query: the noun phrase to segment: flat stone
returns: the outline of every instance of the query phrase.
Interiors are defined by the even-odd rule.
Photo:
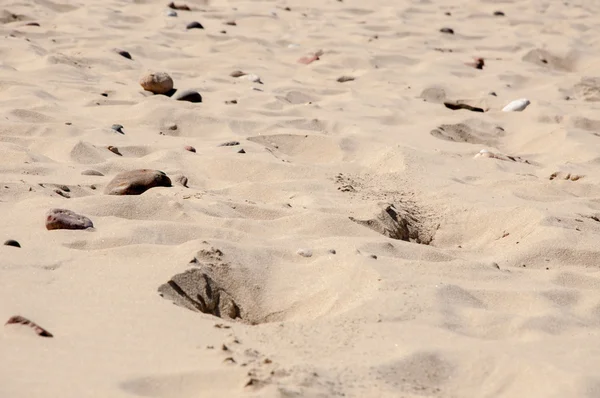
[[[124,50],[118,49],[114,49],[115,52],[123,57],[127,58],[128,59],[132,60],[132,57],[130,53]]]
[[[105,194],[112,195],[139,195],[152,188],[157,187],[171,187],[171,181],[167,175],[163,172],[158,170],[142,169],[136,170],[128,171],[117,174],[109,184],[105,187]]]
[[[194,103],[201,103],[202,101],[202,97],[197,91],[191,90],[184,90],[180,92],[179,91],[175,94],[174,98],[179,101],[186,101]]]
[[[8,240],[4,242],[4,245],[9,246],[11,246],[19,248],[21,247],[19,243],[15,240]]]
[[[440,31],[441,33],[450,34],[454,34],[454,33],[453,29],[445,27],[443,28],[441,28]]]
[[[48,211],[46,215],[46,226],[47,230],[64,229],[75,230],[93,228],[93,224],[90,219],[82,215],[80,215],[70,210],[64,209],[56,209],[56,208]]]

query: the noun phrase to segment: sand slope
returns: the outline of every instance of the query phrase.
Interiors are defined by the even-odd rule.
[[[373,397],[600,397],[600,275],[598,271],[600,223],[600,87],[597,31],[600,6],[588,1],[375,1],[186,1],[192,9],[169,18],[165,1],[5,1],[1,9],[0,76],[0,240],[16,239],[23,247],[0,246],[0,322],[21,314],[49,330],[54,338],[40,338],[27,328],[8,324],[0,331],[0,397]],[[174,186],[154,188],[138,196],[106,196],[103,189],[118,172],[144,168],[163,170]],[[169,72],[178,90],[197,89],[204,99],[201,105],[144,93],[137,81],[148,70]],[[91,218],[94,230],[45,230],[44,217],[49,208],[66,208]],[[183,299],[168,289],[170,279],[192,271],[198,295]],[[523,112],[501,112],[506,103],[523,97],[532,102]],[[443,102],[460,101],[487,111],[449,110]],[[258,75],[264,84],[229,76],[236,70]],[[225,319],[173,305],[172,298],[194,309],[204,306]],[[466,65],[474,56],[486,59],[482,71]],[[321,58],[307,65],[296,61],[320,50]],[[191,21],[199,21],[205,29],[185,30]],[[484,148],[498,157],[474,157]],[[116,54],[115,47],[130,52],[131,60]],[[123,135],[110,129],[113,124],[123,124]],[[106,149],[117,146],[122,157]]]

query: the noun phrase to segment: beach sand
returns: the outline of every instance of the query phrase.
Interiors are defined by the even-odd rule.
[[[364,1],[352,0],[261,1],[185,0],[191,10],[170,10],[166,0],[5,1],[1,10],[0,75],[0,240],[16,240],[21,246],[0,245],[0,323],[20,314],[54,335],[42,338],[32,328],[10,323],[0,330],[0,398],[249,397],[600,397],[600,77],[599,5],[591,1]],[[136,195],[111,195],[105,190],[118,173],[142,169],[163,171],[171,182]],[[88,218],[94,228],[48,230],[44,224],[50,209],[66,209]],[[167,72],[177,91],[173,96],[146,93],[138,82],[149,72]],[[507,103],[526,97],[531,103],[520,112],[502,112]],[[176,100],[183,90],[197,90],[202,103]],[[204,28],[185,29],[194,21]]]

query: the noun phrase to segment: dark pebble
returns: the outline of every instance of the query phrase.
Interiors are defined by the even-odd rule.
[[[111,129],[122,134],[124,134],[124,132],[122,130],[124,126],[123,126],[119,124],[113,124],[111,127]]]
[[[247,152],[243,149],[244,148],[240,149],[237,153],[245,154]]]
[[[106,97],[108,97],[108,94],[106,93],[101,93],[101,96]]]
[[[186,90],[179,92],[179,91],[175,94],[174,98],[179,101],[186,101],[194,103],[201,103],[202,101],[202,97],[197,91],[191,90]]]
[[[69,229],[71,230],[93,228],[93,222],[88,218],[66,209],[51,209],[46,216],[46,227],[48,230],[65,229]]]
[[[39,23],[35,22],[30,22],[25,25],[27,26],[34,26],[39,27],[40,25]]]
[[[451,16],[451,13],[449,12],[445,12],[446,17],[447,16]]]
[[[350,76],[342,76],[338,78],[337,81],[338,82],[342,83],[355,80],[355,78]]]
[[[130,53],[126,51],[118,49],[115,49],[116,53],[117,53],[123,57],[127,58],[128,59],[132,60],[132,57]]]
[[[494,92],[490,92],[489,95],[493,96],[497,96],[498,95]]]
[[[195,21],[190,23],[186,26],[186,29],[204,29],[204,28],[199,22]]]
[[[4,245],[9,246],[17,247],[19,248],[21,247],[19,243],[15,240],[8,240],[4,242]]]
[[[450,34],[454,34],[454,33],[453,29],[449,28],[441,28],[440,31],[442,33]]]
[[[234,99],[235,100],[231,100],[225,101],[225,104],[237,104],[238,102],[238,101]]]
[[[505,13],[501,11],[495,11],[493,15],[496,16],[505,16]]]
[[[192,146],[185,146],[184,149],[191,152],[196,153],[196,149]]]
[[[221,146],[235,146],[240,145],[240,142],[236,141],[230,141],[223,143],[219,145],[219,146],[223,147]]]
[[[81,175],[96,176],[105,176],[102,173],[95,170],[85,170],[81,172]]]

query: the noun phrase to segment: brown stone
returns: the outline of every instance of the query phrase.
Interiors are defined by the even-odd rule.
[[[171,179],[163,172],[158,170],[142,169],[118,173],[105,189],[105,194],[114,195],[139,195],[151,188],[156,187],[171,187]]]
[[[172,79],[167,73],[163,72],[154,72],[143,76],[139,82],[143,89],[151,92],[155,94],[165,94],[169,92],[173,89],[174,84]]]
[[[70,210],[64,209],[50,209],[46,216],[46,227],[48,230],[63,229],[75,230],[82,229],[93,228],[93,224],[91,220]]]

